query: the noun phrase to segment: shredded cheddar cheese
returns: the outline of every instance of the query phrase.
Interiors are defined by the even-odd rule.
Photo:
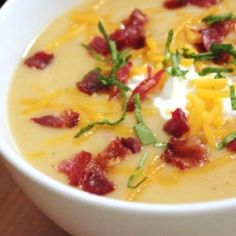
[[[229,98],[229,89],[227,85],[227,79],[206,79],[197,79],[193,81],[193,85],[195,88],[195,92],[187,95],[188,100],[187,109],[189,112],[190,135],[203,136],[206,141],[211,148],[215,148],[217,141],[218,137],[217,132],[214,132],[215,128],[220,130],[224,123],[224,120],[222,112],[222,98]]]

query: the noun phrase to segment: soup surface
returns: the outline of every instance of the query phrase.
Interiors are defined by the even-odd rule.
[[[169,203],[208,201],[236,196],[236,166],[235,151],[236,97],[234,89],[235,67],[236,22],[233,13],[236,9],[236,4],[234,0],[210,1],[191,1],[180,6],[174,1],[133,0],[129,1],[122,0],[116,1],[100,0],[98,1],[86,1],[86,4],[72,10],[53,22],[34,42],[21,61],[15,74],[9,96],[9,117],[13,134],[20,151],[28,162],[45,174],[64,183],[89,192],[123,200],[148,202]]]

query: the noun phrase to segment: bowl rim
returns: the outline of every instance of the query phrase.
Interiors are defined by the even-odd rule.
[[[154,203],[132,202],[91,194],[77,188],[72,187],[58,181],[44,174],[32,166],[25,160],[23,158],[19,158],[20,155],[17,154],[4,139],[0,133],[0,151],[4,160],[25,176],[41,186],[47,189],[74,201],[81,202],[85,204],[102,208],[103,207],[113,209],[117,211],[125,212],[130,211],[140,214],[163,214],[167,215],[194,214],[211,212],[211,213],[228,209],[229,208],[236,208],[236,198],[229,198],[204,202],[182,203]],[[11,7],[11,5],[17,0],[8,0],[0,9],[0,19]],[[8,111],[7,114],[8,117]],[[8,124],[9,127],[9,121]]]

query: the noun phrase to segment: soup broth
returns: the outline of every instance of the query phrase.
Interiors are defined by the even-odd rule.
[[[117,98],[109,99],[109,93],[106,89],[90,95],[79,90],[77,85],[87,73],[99,67],[106,76],[111,69],[110,56],[98,60],[97,53],[86,48],[96,35],[103,37],[97,26],[100,20],[107,32],[111,33],[120,27],[122,21],[129,18],[134,9],[138,9],[144,13],[149,21],[144,26],[145,44],[139,48],[128,47],[121,51],[132,63],[126,85],[132,89],[126,93],[129,98],[136,86],[147,77],[147,68],[151,68],[154,75],[164,67],[165,71],[159,83],[152,88],[141,100],[141,110],[143,121],[155,138],[155,142],[148,145],[142,144],[141,150],[126,156],[105,170],[105,177],[115,185],[114,191],[109,192],[105,196],[123,200],[156,203],[174,203],[208,201],[236,196],[236,165],[235,152],[219,145],[225,137],[235,131],[236,115],[229,105],[230,99],[230,85],[234,83],[234,64],[216,65],[211,61],[198,61],[183,55],[177,67],[168,59],[166,42],[172,28],[174,34],[170,48],[172,55],[182,54],[182,49],[187,48],[196,54],[200,53],[195,46],[202,36],[202,30],[211,27],[201,20],[208,16],[236,12],[236,3],[232,0],[224,1],[208,7],[201,7],[190,4],[179,9],[168,9],[162,6],[164,1],[143,0],[121,1],[99,0],[101,1],[88,1],[81,6],[72,10],[53,22],[33,43],[19,64],[12,83],[9,98],[9,117],[13,136],[21,153],[30,164],[45,174],[68,185],[68,175],[59,170],[60,162],[72,158],[83,150],[92,153],[93,157],[105,150],[116,137],[141,139],[133,128],[137,123],[134,111],[127,112],[125,119],[115,125],[97,125],[77,138],[75,136],[81,128],[96,121],[106,120],[115,121],[119,119],[124,111],[125,100],[121,93]],[[171,118],[171,112],[179,108],[185,113],[188,130],[174,139],[183,140],[193,136],[202,142],[198,145],[208,154],[193,166],[181,166],[176,159],[167,161],[163,154],[171,145],[170,140],[173,135],[162,129]],[[79,120],[74,127],[45,127],[36,122],[31,118],[49,116],[59,117],[62,112],[69,109],[79,114]],[[25,61],[37,52],[45,52],[53,57],[45,68],[37,69]],[[215,79],[216,74],[197,75],[205,67],[229,68],[233,70],[222,72],[220,80]],[[232,29],[220,44],[236,45],[235,29]],[[193,150],[187,155],[194,156],[198,150]],[[166,68],[177,69],[175,74]],[[230,111],[225,111],[223,106],[228,106]],[[198,84],[197,80],[206,81]]]

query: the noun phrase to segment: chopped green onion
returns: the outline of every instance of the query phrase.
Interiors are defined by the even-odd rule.
[[[132,188],[134,189],[138,187],[144,182],[147,180],[147,177],[145,177],[136,183],[135,183],[139,178],[142,174],[143,173],[139,171],[138,173],[137,171],[137,173],[130,176],[128,181],[127,186],[128,188]]]
[[[137,123],[139,124],[135,125],[134,129],[136,134],[140,140],[143,145],[147,145],[152,144],[156,142],[156,139],[151,130],[143,123]]]
[[[156,141],[156,139],[154,135],[150,129],[144,124],[142,115],[141,108],[140,96],[139,94],[135,94],[134,98],[135,108],[135,114],[137,123],[133,128],[136,134],[143,145],[145,145],[154,144]]]
[[[231,85],[230,88],[230,97],[232,110],[236,110],[236,96],[235,89],[234,85]]]
[[[225,13],[227,14],[215,15],[210,15],[204,18],[203,19],[202,21],[210,25],[211,24],[218,22],[220,22],[230,20],[236,19],[236,16],[232,13]]]
[[[148,156],[147,152],[145,152],[141,158],[136,168],[136,170],[138,170],[142,169],[146,161]]]
[[[234,57],[236,57],[236,51],[233,46],[232,44],[212,44],[210,48],[210,51],[214,54],[216,55],[220,53],[228,53]]]
[[[216,73],[215,79],[216,78],[221,78],[225,77],[221,74],[224,73],[232,73],[233,71],[233,69],[232,68],[228,68],[214,67],[205,67],[205,68],[201,70],[198,74],[201,76],[204,76],[208,74],[215,73]]]
[[[179,77],[184,78],[188,71],[187,70],[183,70],[180,68],[180,64],[181,56],[177,49],[175,53],[171,52],[171,44],[173,40],[174,32],[173,30],[170,30],[168,34],[168,36],[166,44],[165,58],[162,63],[165,67],[168,67],[167,70],[167,71],[171,76],[175,76]],[[169,68],[168,65],[169,64],[171,65]]]
[[[182,51],[183,49],[182,55],[186,58],[190,59],[194,59],[196,61],[213,60],[214,59],[214,55],[210,52],[195,54],[197,53],[191,53],[190,54],[189,49],[183,48]]]
[[[163,65],[166,66],[167,66],[168,62],[171,58],[171,49],[170,51],[171,44],[173,40],[174,33],[173,29],[169,31],[168,34],[166,45],[165,60],[164,58]]]
[[[196,61],[210,60],[213,60],[222,53],[227,53],[236,58],[236,51],[233,46],[232,44],[212,44],[210,48],[210,51],[208,52],[196,54],[197,53],[190,53],[188,49],[183,48],[182,50],[182,54],[185,58],[194,59],[196,63]]]
[[[93,122],[86,126],[81,128],[78,133],[74,136],[74,138],[78,138],[82,136],[85,133],[92,129],[96,126],[99,125],[103,125],[114,126],[119,124],[124,121],[124,120],[126,116],[126,112],[127,106],[126,104],[124,111],[122,115],[118,120],[114,121],[105,120]]]
[[[236,139],[236,132],[234,132],[230,134],[225,137],[221,142],[217,144],[217,149],[220,150],[232,141]]]
[[[138,179],[143,175],[143,171],[142,170],[144,165],[146,161],[148,156],[147,152],[145,152],[141,158],[136,168],[136,173],[135,173],[129,177],[127,185],[128,188],[136,188],[142,184],[143,182],[147,180],[147,177],[142,178],[141,180],[137,182]]]

